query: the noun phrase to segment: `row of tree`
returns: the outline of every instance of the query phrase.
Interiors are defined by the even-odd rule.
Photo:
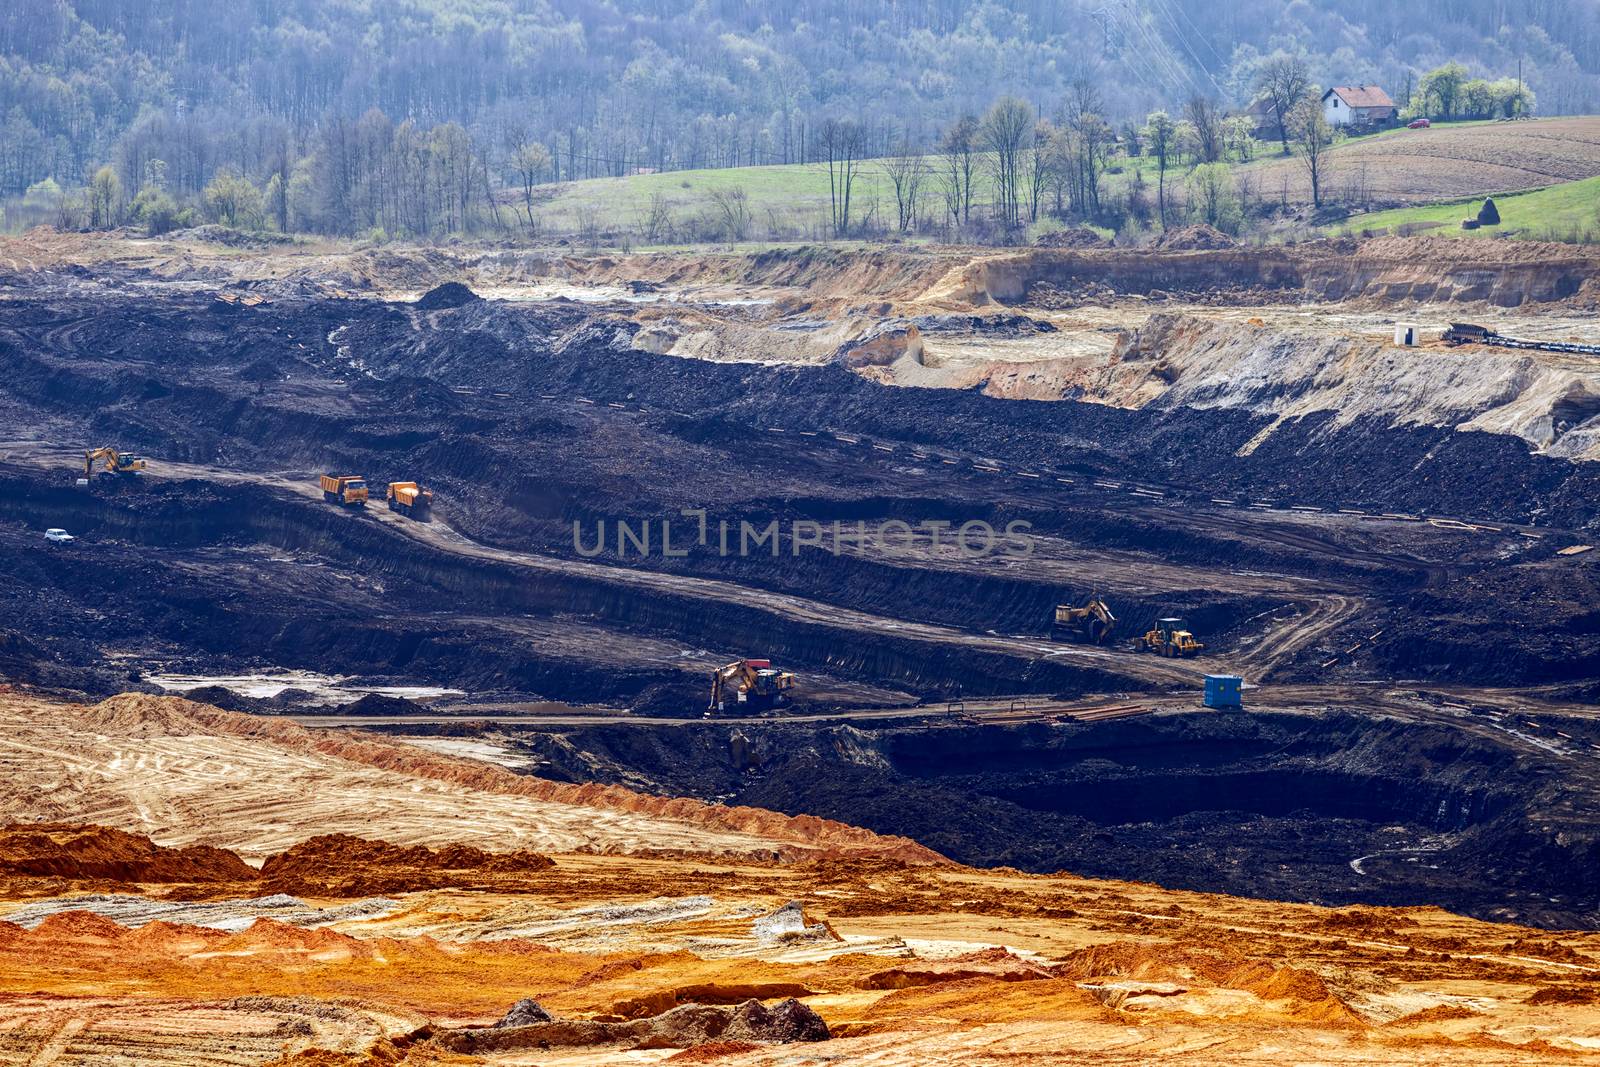
[[[1193,94],[1177,116],[1159,109],[1142,122],[1114,127],[1104,115],[1104,100],[1093,82],[1076,80],[1052,117],[1039,116],[1027,102],[1008,96],[996,101],[981,118],[964,115],[943,130],[929,154],[904,139],[893,154],[877,164],[894,199],[896,228],[904,234],[928,216],[923,207],[930,192],[937,197],[943,229],[973,230],[975,222],[1008,231],[1048,216],[1117,225],[1127,218],[1167,226],[1178,214],[1169,193],[1169,171],[1187,167],[1185,202],[1200,198],[1202,220],[1231,230],[1239,223],[1229,164],[1250,161],[1257,151],[1253,119],[1226,115],[1206,95]],[[1278,129],[1283,152],[1301,160],[1316,206],[1321,204],[1336,132],[1326,122],[1315,87],[1296,64],[1288,63],[1262,75],[1261,92],[1275,92],[1282,106]],[[831,225],[836,235],[850,232],[852,191],[861,166],[851,124],[838,122],[827,127]],[[1132,170],[1131,182],[1120,198],[1106,195],[1106,175]],[[1155,171],[1155,205],[1151,211],[1144,202],[1146,163]]]
[[[1405,119],[1424,117],[1445,120],[1479,120],[1499,118],[1519,118],[1531,115],[1535,108],[1535,94],[1521,79],[1508,77],[1491,81],[1480,77],[1473,77],[1467,67],[1457,62],[1449,62],[1424,74],[1413,92],[1408,91],[1400,115]]]
[[[220,154],[181,124],[148,123],[79,190],[45,179],[30,186],[13,208],[13,222],[100,229],[132,224],[156,234],[205,221],[247,230],[378,236],[541,231],[545,187],[555,175],[554,152],[521,129],[499,145],[485,145],[453,121],[428,128],[372,110],[353,122],[336,116],[300,146],[287,128],[256,124],[207,175],[203,167]],[[1079,79],[1049,116],[1014,96],[1001,97],[980,116],[964,115],[939,132],[931,149],[915,142],[908,130],[891,142],[862,121],[832,119],[820,122],[812,135],[829,183],[828,234],[839,238],[879,224],[856,198],[860,177],[870,169],[890,191],[895,215],[887,228],[904,234],[931,226],[972,235],[1011,233],[1046,216],[1119,225],[1126,219],[1165,226],[1179,214],[1170,194],[1172,170],[1198,170],[1206,222],[1238,221],[1217,205],[1230,162],[1246,162],[1257,152],[1246,119],[1224,117],[1213,102],[1196,94],[1177,116],[1155,110],[1142,122],[1112,127],[1095,83]],[[1285,117],[1285,143],[1302,159],[1318,202],[1332,134],[1309,92]],[[735,188],[714,195],[714,224],[698,230],[725,239],[743,239],[753,225],[749,198]],[[654,242],[671,228],[671,206],[657,199],[641,222],[641,236]],[[1131,172],[1131,181],[1117,194],[1107,192],[1107,175]],[[578,220],[585,232],[616,227],[622,220]],[[1155,204],[1147,204],[1146,169],[1154,171]],[[1183,181],[1193,198],[1193,175]]]
[[[284,130],[256,155],[258,164],[252,175],[231,162],[222,163],[202,179],[192,171],[193,157],[178,151],[180,169],[162,155],[163,142],[140,139],[118,154],[116,162],[99,167],[82,189],[65,188],[51,178],[31,185],[12,211],[16,217],[68,227],[100,229],[135,223],[153,234],[206,221],[240,229],[337,234],[430,234],[469,233],[510,225],[496,201],[507,183],[482,149],[459,123],[445,123],[426,129],[411,121],[396,123],[375,110],[354,121],[337,118],[324,125],[301,151]],[[522,159],[538,169],[529,178],[543,182],[546,157],[511,154],[506,162]]]

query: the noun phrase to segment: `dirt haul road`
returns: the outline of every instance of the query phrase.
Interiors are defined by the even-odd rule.
[[[659,594],[737,604],[795,622],[941,645],[958,645],[1025,659],[1083,660],[1149,686],[1192,687],[1206,674],[1242,669],[1251,683],[1263,683],[1276,665],[1293,657],[1305,647],[1361,613],[1362,600],[1339,594],[1297,594],[1288,619],[1275,618],[1250,641],[1246,652],[1227,661],[1205,655],[1181,660],[1023,637],[963,633],[952,629],[874,615],[731,583],[513,551],[477,543],[442,521],[417,523],[375,505],[347,517],[352,521],[377,521],[387,531],[454,556],[505,563],[534,572],[573,575]],[[320,500],[320,488],[303,477],[233,471],[151,459],[145,476],[259,485],[308,500]],[[13,461],[24,460],[46,469],[58,469],[71,461],[69,452],[13,442],[0,445],[0,451]],[[1328,547],[1310,536],[1280,534],[1279,538],[1296,546]],[[1348,558],[1394,562],[1393,558],[1357,553]]]
[[[1258,631],[1245,638],[1239,653],[1224,660],[1210,655],[1175,661],[1128,653],[1124,648],[1095,648],[1022,636],[964,633],[953,629],[865,613],[750,586],[721,581],[510,550],[476,542],[443,520],[417,524],[376,505],[345,517],[352,521],[377,522],[384,531],[456,557],[505,563],[530,572],[571,575],[663,595],[738,604],[787,620],[940,645],[951,644],[1023,658],[1086,661],[1149,686],[1193,686],[1202,675],[1232,669],[1257,685],[1270,680],[1274,668],[1333,631],[1360,617],[1369,607],[1363,598],[1346,593],[1299,591],[1279,580],[1259,584],[1260,593],[1285,599],[1288,609],[1273,612]],[[1284,511],[1268,525],[1223,509],[1185,508],[1185,524],[1192,530],[1248,531],[1284,546],[1351,564],[1424,569],[1430,582],[1447,573],[1446,568],[1426,568],[1411,556],[1349,548],[1323,535],[1329,525],[1358,526],[1372,521],[1371,517]],[[301,475],[242,472],[151,458],[145,477],[258,485],[311,502],[321,499],[319,487]],[[50,471],[71,463],[72,453],[31,443],[0,443],[0,454]],[[1100,581],[1133,582],[1133,573],[1114,579],[1115,556],[1094,569]],[[1132,563],[1128,569],[1150,575],[1159,565]],[[1253,576],[1239,575],[1238,586],[1249,590]]]
[[[570,575],[659,595],[736,604],[793,622],[938,645],[955,645],[1032,661],[1043,658],[1087,662],[1148,685],[1192,687],[1203,674],[1221,669],[1224,664],[1207,656],[1175,661],[1113,649],[1085,647],[1024,637],[964,633],[950,628],[880,616],[734,583],[509,550],[474,542],[444,521],[415,523],[375,504],[362,511],[342,517],[354,522],[376,522],[387,534],[414,541],[454,557],[508,564],[535,573]],[[234,471],[150,458],[144,479],[168,478],[261,486],[308,501],[320,501],[320,487],[302,476]],[[1310,614],[1291,628],[1296,641],[1277,639],[1270,628],[1259,640],[1278,660],[1293,655],[1305,643],[1351,614],[1349,598],[1336,595],[1294,594],[1294,601]],[[12,441],[0,446],[0,452],[13,462],[26,462],[43,470],[59,470],[72,464],[72,452]]]

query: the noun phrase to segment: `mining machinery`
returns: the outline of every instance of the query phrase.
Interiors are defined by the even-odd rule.
[[[127,475],[142,472],[145,468],[145,460],[140,456],[132,453],[120,452],[114,447],[106,446],[85,451],[84,477],[89,477],[93,472],[95,463],[104,461],[104,468],[101,475]]]
[[[718,669],[713,675],[708,713],[725,711],[729,704],[750,709],[769,708],[784,703],[795,682],[795,677],[792,673],[776,670],[767,659],[741,659]]]
[[[1095,592],[1082,606],[1058,605],[1055,609],[1052,636],[1057,639],[1069,639],[1087,643],[1102,644],[1110,637],[1116,627],[1116,618],[1106,601]]]
[[[321,476],[320,483],[325,501],[346,506],[359,506],[364,507],[368,499],[368,489],[366,481],[359,475],[325,475]]]
[[[1150,651],[1169,658],[1189,657],[1203,650],[1205,646],[1197,641],[1182,618],[1168,617],[1158,620],[1155,627],[1135,640],[1135,650],[1140,651]]]
[[[389,482],[387,488],[387,503],[390,510],[420,521],[426,521],[431,513],[433,494],[432,490],[421,486],[416,481],[408,482]]]

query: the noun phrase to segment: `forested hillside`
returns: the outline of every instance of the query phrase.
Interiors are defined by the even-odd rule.
[[[0,196],[35,193],[11,210],[37,213],[59,190],[85,187],[84,211],[114,193],[124,204],[142,192],[194,199],[219,176],[244,179],[267,200],[263,211],[284,224],[339,231],[388,218],[410,230],[457,229],[477,198],[548,181],[659,170],[818,160],[829,150],[818,133],[829,118],[859,122],[864,155],[931,146],[951,121],[1011,92],[1051,116],[1074,83],[1092,83],[1111,126],[1200,94],[1226,106],[1247,104],[1265,56],[1286,50],[1299,56],[1316,84],[1381,82],[1399,97],[1429,68],[1455,59],[1487,79],[1523,73],[1544,115],[1591,111],[1600,105],[1600,0],[1243,0],[1220,5],[1210,0],[795,0],[781,5],[733,0],[6,0],[0,17]],[[430,188],[424,204],[404,194],[409,170]],[[118,188],[93,190],[95,174],[109,164]],[[353,176],[378,171],[396,180],[358,183]]]

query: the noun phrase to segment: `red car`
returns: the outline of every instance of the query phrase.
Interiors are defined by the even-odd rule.
[[[1419,118],[1407,124],[1407,129],[1425,129],[1431,126],[1430,120],[1426,118]]]

